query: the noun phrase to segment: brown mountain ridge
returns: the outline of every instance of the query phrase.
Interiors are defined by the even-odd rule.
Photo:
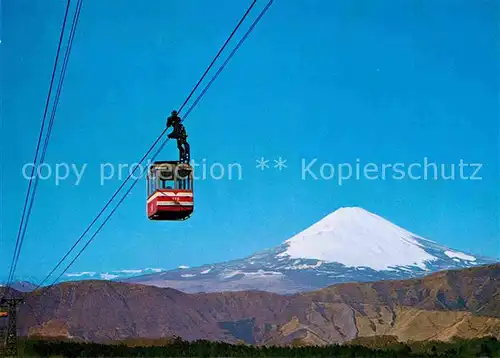
[[[309,344],[324,344],[344,342],[357,338],[378,335],[394,335],[401,341],[414,340],[448,340],[454,336],[465,337],[500,336],[500,263],[459,270],[439,272],[420,279],[340,284],[316,291],[288,296],[259,291],[248,291],[196,294],[187,294],[173,289],[105,281],[67,282],[25,294],[26,304],[20,308],[19,327],[21,335],[59,336],[100,342],[130,338],[156,338],[178,336],[188,340],[202,339],[217,340],[235,343],[242,340],[250,344],[284,345],[298,338]]]

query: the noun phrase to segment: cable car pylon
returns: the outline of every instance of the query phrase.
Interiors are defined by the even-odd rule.
[[[5,357],[18,357],[18,351],[17,328],[17,305],[24,303],[24,299],[19,297],[15,298],[11,297],[9,298],[2,298],[0,302],[0,307],[5,307],[7,310],[7,327],[4,342],[2,355]]]

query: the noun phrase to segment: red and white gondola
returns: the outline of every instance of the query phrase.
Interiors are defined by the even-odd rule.
[[[188,219],[193,212],[194,208],[193,183],[193,169],[189,164],[176,161],[163,161],[159,162],[155,162],[150,166],[147,179],[148,185],[147,212],[148,218],[152,220],[175,221]]]

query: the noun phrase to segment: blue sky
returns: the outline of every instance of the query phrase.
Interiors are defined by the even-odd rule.
[[[195,265],[237,258],[278,244],[341,206],[359,206],[378,214],[411,231],[455,249],[500,258],[499,197],[498,49],[494,36],[498,19],[498,1],[454,0],[429,1],[375,1],[277,0],[185,123],[192,148],[192,158],[199,162],[242,165],[242,180],[200,180],[196,182],[195,215],[183,223],[150,222],[145,215],[145,181],[139,183],[98,237],[73,266],[70,272]],[[100,185],[100,164],[132,164],[139,160],[163,128],[167,114],[181,104],[251,1],[158,0],[124,2],[85,0],[45,162],[50,164],[65,163],[87,166],[79,186],[74,175],[56,186],[53,179],[40,182],[17,274],[41,278],[69,248],[120,184],[118,178]],[[3,3],[2,36],[1,231],[2,272],[8,270],[28,182],[21,176],[22,165],[32,162],[66,1],[8,0]],[[347,180],[341,186],[334,180],[301,180],[301,161],[317,158],[316,173],[321,163],[404,163],[422,163],[425,157],[438,164],[482,163],[481,180]],[[255,160],[264,156],[271,163],[280,156],[287,160],[287,168],[281,172],[274,168],[258,171]],[[174,143],[169,143],[159,159],[169,159],[177,155]],[[266,2],[259,0],[249,18],[253,19]]]

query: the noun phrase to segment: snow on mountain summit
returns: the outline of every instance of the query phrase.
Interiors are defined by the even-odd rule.
[[[377,270],[387,270],[397,266],[416,266],[426,270],[426,262],[438,259],[424,250],[419,242],[415,240],[417,236],[379,216],[357,207],[347,207],[338,209],[310,227],[286,241],[287,249],[276,256],[281,257],[288,257],[292,259],[314,259],[326,262],[336,262],[349,267],[367,267]]]
[[[345,207],[337,210],[279,245],[236,260],[215,263],[194,267],[183,265],[175,269],[166,271],[149,269],[136,274],[130,270],[106,273],[119,277],[104,276],[112,280],[130,282],[161,287],[169,287],[189,293],[252,290],[260,290],[287,294],[312,290],[343,282],[361,282],[419,277],[436,271],[462,268],[493,263],[497,260],[464,253],[437,243],[414,234],[377,215],[357,207]],[[86,279],[85,275],[75,275],[72,279]]]

